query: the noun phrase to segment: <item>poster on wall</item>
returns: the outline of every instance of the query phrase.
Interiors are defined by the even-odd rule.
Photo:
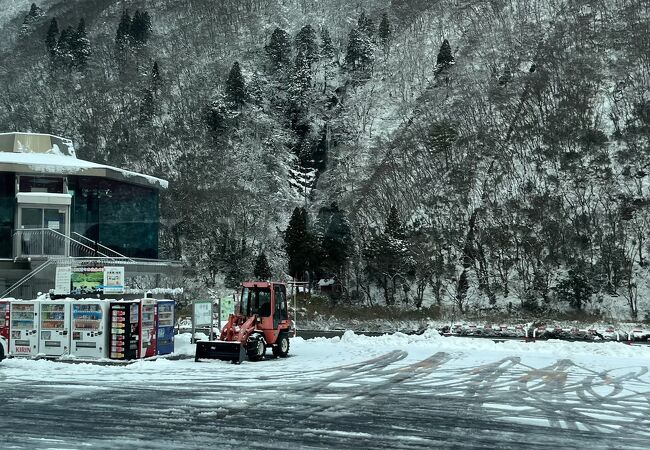
[[[71,290],[72,266],[56,266],[54,295],[66,295],[70,294]]]
[[[70,293],[74,295],[96,294],[104,292],[102,290],[104,279],[104,268],[96,266],[85,266],[83,267],[76,267],[72,268],[71,279],[72,288]]]
[[[108,267],[104,267],[103,284],[103,294],[124,294],[124,285],[125,271],[124,267],[110,267],[106,266]]]

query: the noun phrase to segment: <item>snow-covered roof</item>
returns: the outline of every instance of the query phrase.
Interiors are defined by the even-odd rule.
[[[168,182],[162,179],[115,167],[77,159],[71,141],[55,136],[30,133],[0,133],[0,171],[7,172],[71,175],[91,176],[108,178],[151,187],[168,188]]]

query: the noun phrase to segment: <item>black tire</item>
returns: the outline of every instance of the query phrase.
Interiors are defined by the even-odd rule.
[[[289,351],[290,345],[288,336],[285,332],[279,335],[276,345],[274,345],[272,349],[274,357],[287,357]]]
[[[5,357],[4,348],[2,344],[0,344],[0,362],[5,359]]]
[[[256,336],[250,338],[248,342],[247,349],[247,356],[250,361],[258,361],[264,358],[266,351],[266,346],[263,338]]]

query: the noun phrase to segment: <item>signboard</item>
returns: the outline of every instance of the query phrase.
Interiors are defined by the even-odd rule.
[[[76,267],[72,268],[71,280],[72,282],[72,289],[70,293],[74,295],[87,294],[94,294],[101,293],[104,280],[104,267],[96,267],[88,266],[86,267]]]
[[[54,294],[59,295],[69,295],[71,290],[72,266],[57,266],[56,268],[55,283]]]
[[[102,286],[104,294],[124,294],[124,276],[125,272],[124,267],[110,267],[106,266],[108,267],[104,267],[103,280],[103,286]]]
[[[59,230],[60,228],[60,222],[55,220],[51,220],[49,221],[48,222],[48,229]]]
[[[221,320],[227,320],[230,314],[234,314],[235,305],[234,298],[230,297],[220,298],[220,312]]]
[[[201,326],[212,326],[212,300],[207,300],[205,301],[194,301],[193,304],[193,323],[192,321],[194,327]]]

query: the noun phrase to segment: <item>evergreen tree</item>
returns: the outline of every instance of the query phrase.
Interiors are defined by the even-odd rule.
[[[159,95],[161,91],[163,81],[160,72],[158,62],[154,61],[152,68],[151,75],[151,88],[154,95],[155,96]]]
[[[349,34],[348,44],[345,59],[346,66],[353,71],[361,69],[362,70],[368,68],[372,61],[372,52],[370,44],[366,36],[362,35],[357,29],[352,29]]]
[[[450,45],[448,40],[446,38],[442,44],[439,52],[437,58],[437,67],[444,68],[454,64],[454,59]]]
[[[38,7],[35,3],[32,3],[28,15],[30,17],[39,17],[43,15],[43,13],[42,9]]]
[[[85,22],[83,18],[79,22],[78,26],[73,38],[71,40],[71,52],[73,59],[73,65],[80,70],[85,70],[87,66],[91,53],[90,43],[85,30]]]
[[[317,43],[315,30],[309,25],[304,25],[295,37],[295,47],[298,54],[302,54],[304,58],[310,66],[314,62],[318,59],[319,55],[318,43]]]
[[[247,91],[249,99],[254,103],[259,106],[261,106],[264,100],[264,82],[258,73],[254,73],[247,87]]]
[[[74,57],[72,51],[74,45],[76,33],[72,27],[68,26],[61,33],[56,48],[56,57],[58,62],[61,66],[69,68],[73,66],[74,62]]]
[[[321,43],[320,52],[320,56],[326,59],[330,59],[334,58],[335,54],[335,50],[329,31],[326,27],[323,27],[321,31]]]
[[[141,12],[137,9],[129,27],[129,34],[131,42],[136,48],[147,44],[152,30],[151,25],[151,19],[149,13],[145,11]]]
[[[380,43],[385,53],[388,54],[389,52],[391,40],[391,28],[387,13],[383,13],[381,21],[379,27],[378,34]]]
[[[145,10],[142,14],[142,18],[143,40],[145,44],[149,41],[152,31],[152,22],[150,14],[146,11]]]
[[[239,63],[235,62],[231,69],[226,83],[225,92],[227,102],[234,107],[239,108],[245,104],[246,100],[246,88],[244,79],[242,75]]]
[[[391,237],[395,239],[405,239],[405,232],[400,220],[399,215],[397,208],[393,205],[391,205],[387,219],[385,233]]]
[[[590,302],[593,291],[588,275],[587,264],[580,263],[568,270],[568,277],[559,282],[556,288],[556,294],[559,301],[569,302],[570,306],[578,310],[582,309],[586,303]]]
[[[321,245],[325,258],[326,267],[333,273],[340,275],[342,268],[351,255],[352,251],[352,231],[343,211],[341,211],[335,201],[329,208],[330,218],[323,236]]]
[[[260,252],[256,260],[254,270],[254,275],[257,280],[271,280],[272,276],[271,269],[266,256],[264,252]]]
[[[131,25],[132,21],[130,16],[128,10],[124,10],[121,17],[120,22],[117,29],[115,40],[116,52],[118,56],[124,55],[128,49],[130,45],[131,35]]]
[[[368,275],[378,283],[384,292],[385,300],[387,305],[393,304],[395,295],[399,286],[414,275],[414,261],[405,240],[405,233],[396,208],[391,206],[388,215],[384,231],[374,236],[367,246],[364,251],[368,265]]]
[[[139,116],[138,125],[142,127],[150,126],[152,124],[153,118],[155,112],[155,108],[154,97],[151,89],[145,89],[140,104]]]
[[[57,39],[59,33],[58,24],[56,18],[53,18],[50,23],[46,36],[45,40],[45,44],[48,52],[53,59],[56,55]]]
[[[302,102],[305,98],[305,94],[311,89],[312,75],[308,60],[302,52],[299,52],[296,56],[290,82],[290,89],[292,96],[292,101],[297,102]]]
[[[328,29],[323,27],[321,31],[321,47],[320,51],[321,57],[326,60],[323,66],[323,93],[327,92],[328,81],[333,75],[335,62],[339,62],[334,60],[336,53]]]
[[[276,28],[272,34],[269,44],[265,45],[265,50],[271,62],[273,69],[276,70],[286,69],[291,60],[291,56],[292,50],[290,37],[288,33],[280,28]]]
[[[376,31],[374,23],[372,19],[366,16],[365,12],[362,12],[358,20],[358,30],[365,35],[371,40],[374,36]]]
[[[40,18],[44,16],[44,11],[34,3],[32,3],[29,13],[25,16],[19,34],[22,38],[23,37],[29,34],[33,31],[33,26]]]
[[[312,243],[313,241],[308,229],[308,220],[307,211],[303,208],[295,208],[293,212],[287,228],[284,234],[285,248],[287,253],[289,274],[298,279],[303,279],[305,272],[311,270],[310,264],[314,250]]]

